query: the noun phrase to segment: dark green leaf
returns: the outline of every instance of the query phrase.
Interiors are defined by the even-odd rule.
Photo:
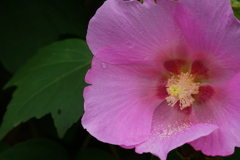
[[[81,152],[76,156],[75,160],[115,160],[113,156],[109,154],[109,153],[99,149],[87,149]]]
[[[44,139],[36,139],[34,140],[28,141],[21,143],[20,143],[5,151],[0,153],[0,159],[3,160],[69,160],[68,154],[67,153],[64,147],[57,143],[56,142]]]
[[[86,44],[83,40],[71,39],[73,40],[67,40],[55,43],[40,50],[38,54],[36,55],[14,75],[6,87],[16,85],[17,88],[13,95],[13,98],[8,107],[4,117],[2,125],[0,129],[0,139],[4,137],[9,131],[20,123],[28,120],[33,117],[40,118],[49,113],[52,115],[59,137],[63,137],[68,128],[80,118],[83,113],[83,101],[82,94],[85,84],[84,79],[86,71],[90,68],[91,57],[91,53]]]
[[[0,39],[0,59],[5,67],[11,72],[15,72],[21,66],[31,57],[36,53],[39,48],[54,42],[62,38],[77,37],[85,38],[86,33],[87,23],[85,16],[84,7],[84,0],[15,0],[0,0],[0,30],[1,34]]]

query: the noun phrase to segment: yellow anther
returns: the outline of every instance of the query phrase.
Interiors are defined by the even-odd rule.
[[[180,109],[183,109],[190,106],[194,101],[194,99],[192,96],[192,94],[198,94],[199,92],[199,83],[194,82],[194,78],[191,74],[187,73],[181,73],[180,75],[171,77],[168,81],[168,84],[166,85],[167,89],[167,91],[169,95],[166,99],[169,105],[172,106],[174,106],[179,100]]]
[[[171,85],[168,89],[167,87],[167,91],[170,95],[175,96],[176,96],[182,93],[184,91],[180,88],[182,87],[178,85]]]

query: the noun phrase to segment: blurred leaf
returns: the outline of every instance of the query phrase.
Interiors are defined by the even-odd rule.
[[[239,160],[240,158],[240,148],[236,147],[235,150],[234,154],[231,155],[226,157],[223,157],[223,160]]]
[[[68,154],[67,153],[64,147],[57,143],[56,142],[45,139],[35,139],[33,140],[28,141],[21,143],[20,143],[7,150],[3,151],[5,152],[0,153],[0,159],[3,160],[69,160]]]
[[[32,125],[31,122],[29,123],[33,126],[29,126],[33,128],[35,127],[35,128],[39,134],[43,134],[44,136],[49,137],[49,136],[51,137],[58,138],[58,136],[56,128],[55,128],[53,119],[51,115],[49,114],[48,114],[44,116],[39,119],[34,119],[36,118],[31,119],[30,121],[32,121]],[[20,129],[20,133],[14,133],[19,135],[21,132],[21,131]],[[32,133],[32,134],[36,134],[37,133]],[[24,132],[26,130],[25,128]],[[31,130],[33,130],[32,128]]]
[[[0,0],[0,30],[1,34],[0,39],[0,59],[5,67],[10,71],[14,72],[20,68],[27,60],[35,54],[39,48],[54,42],[60,39],[72,37],[73,38],[79,37],[81,38],[85,38],[87,28],[87,24],[86,17],[84,9],[84,0]]]
[[[179,155],[178,155],[176,150],[172,150],[171,153],[170,151],[167,157],[167,160],[182,160]]]
[[[16,85],[17,88],[13,95],[13,99],[10,103],[4,116],[2,125],[0,129],[0,139],[2,139],[9,131],[20,123],[28,120],[33,117],[40,118],[49,113],[52,115],[59,137],[63,137],[68,128],[74,123],[77,122],[83,113],[83,101],[82,94],[85,84],[84,79],[86,71],[90,68],[90,64],[92,55],[85,41],[81,40],[73,39],[59,42],[53,44],[45,47],[17,72],[9,82],[6,87]]]
[[[240,7],[240,0],[230,0],[233,7]]]
[[[232,7],[235,15],[240,21],[240,1],[238,0],[231,0]]]
[[[213,157],[209,156],[206,156],[205,159],[202,160],[222,160],[223,158],[224,157],[218,156]],[[193,160],[195,159],[190,159]]]
[[[182,160],[177,153],[176,150],[173,150],[169,152],[167,158],[167,160]],[[153,155],[152,154],[151,160],[161,160],[159,158]]]
[[[9,148],[9,145],[3,142],[0,142],[0,153],[4,151]]]
[[[181,159],[186,160],[194,159],[199,160],[204,160],[206,156],[201,153],[200,151],[196,151],[192,146],[188,144],[185,144],[181,146],[176,149],[177,153],[180,155]]]
[[[78,154],[74,160],[115,160],[113,156],[109,154],[109,153],[99,149],[87,149],[85,150],[84,150]]]
[[[217,156],[213,156],[215,157],[209,156],[208,156],[204,154],[200,151],[196,151],[192,146],[188,144],[184,144],[183,146],[177,148],[177,151],[180,159],[185,160],[219,160],[223,157]]]
[[[152,156],[150,160],[161,160],[157,157],[152,155]]]

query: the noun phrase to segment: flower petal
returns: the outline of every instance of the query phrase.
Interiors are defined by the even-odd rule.
[[[218,128],[218,126],[205,123],[200,123],[200,124],[195,121],[194,115],[190,113],[191,108],[187,108],[183,110],[175,109],[177,108],[169,106],[165,103],[159,106],[154,113],[152,128],[151,134],[147,140],[136,147],[136,153],[150,152],[155,155],[161,158],[161,160],[166,160],[167,155],[169,151],[182,145],[186,143],[194,140],[200,137],[205,136],[209,134]]]
[[[240,130],[239,126],[240,122],[240,103],[239,105],[240,97],[240,84],[239,86],[240,78],[240,72],[237,75],[221,86],[212,86],[214,90],[211,96],[211,98],[206,101],[195,106],[195,112],[197,119],[204,123],[210,123],[219,126],[219,129],[214,131],[209,135],[198,139],[190,143],[196,150],[201,150],[205,154],[213,156],[219,155],[224,156],[232,154],[235,146],[240,146],[240,138],[239,136]]]
[[[240,56],[239,52],[240,48],[240,22],[236,18],[233,13],[230,2],[229,0],[216,0],[212,1],[206,0],[180,0],[177,7],[177,11],[175,16],[182,31],[190,48],[192,49],[192,53],[197,57],[202,54],[203,55],[207,55],[214,59],[215,63],[221,65],[215,65],[210,68],[216,67],[216,70],[220,71],[226,75],[230,78],[236,74],[240,69]]]
[[[88,30],[87,39],[88,44],[91,50],[96,57],[104,62],[112,64],[152,64],[151,62],[155,60],[155,57],[159,55],[164,48],[176,46],[181,40],[179,29],[173,17],[176,3],[172,1],[167,1],[163,0],[158,2],[157,4],[152,0],[146,0],[143,4],[137,1],[108,0],[99,9],[94,17],[90,21]]]
[[[92,63],[92,67],[88,72],[86,76],[86,82],[91,84],[93,84],[85,88],[84,92],[85,104],[85,113],[82,119],[82,124],[90,133],[92,135],[101,141],[119,145],[128,146],[134,145],[146,140],[150,132],[153,113],[155,109],[164,99],[158,96],[159,92],[158,89],[160,72],[150,66],[138,65],[112,65],[104,63],[94,58]]]

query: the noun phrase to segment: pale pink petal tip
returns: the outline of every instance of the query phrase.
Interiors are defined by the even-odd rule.
[[[142,153],[149,152],[161,158],[161,160],[166,160],[167,158],[167,154],[172,150],[186,143],[194,140],[200,137],[205,136],[209,134],[218,128],[216,125],[206,124],[197,124],[193,126],[189,126],[189,127],[175,133],[171,133],[172,131],[167,132],[169,133],[163,133],[161,134],[157,133],[150,135],[149,139],[145,142],[141,144],[136,147],[136,152],[138,153]]]
[[[153,0],[148,0],[143,4],[137,1],[107,0],[91,20],[88,27],[87,40],[88,44],[94,56],[103,61],[112,64],[152,64],[157,53],[159,53],[164,47],[169,46],[170,42],[174,44],[181,39],[179,29],[174,19],[175,7],[176,3],[166,0],[160,0],[157,5]]]
[[[139,153],[149,152],[161,158],[161,160],[165,160],[167,156],[168,152],[184,144],[192,141],[201,137],[209,134],[218,128],[218,126],[210,124],[204,123],[198,123],[195,119],[195,117],[190,114],[191,110],[187,111],[188,110],[179,111],[177,108],[168,106],[165,102],[156,109],[154,113],[151,133],[146,141],[136,146],[136,152]]]

